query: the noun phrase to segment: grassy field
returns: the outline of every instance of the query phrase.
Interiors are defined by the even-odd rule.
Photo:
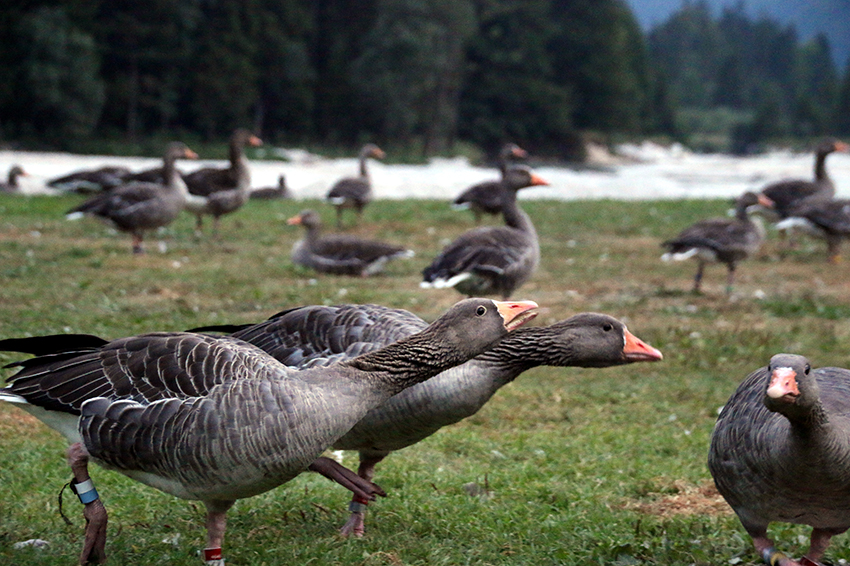
[[[335,534],[346,518],[347,492],[314,474],[305,474],[283,487],[239,503],[230,511],[225,550],[229,565],[294,564],[350,565],[703,565],[759,563],[747,537],[727,506],[712,492],[705,462],[709,437],[718,410],[740,381],[780,350],[806,354],[815,366],[850,366],[850,266],[827,264],[823,243],[807,242],[785,254],[774,236],[758,257],[741,265],[734,295],[725,295],[725,268],[708,268],[702,296],[690,294],[693,263],[666,264],[659,261],[661,241],[697,219],[724,214],[731,204],[721,201],[649,202],[529,202],[524,203],[541,236],[541,269],[514,297],[536,300],[544,309],[535,324],[547,324],[582,311],[602,311],[626,321],[633,333],[665,352],[664,362],[598,370],[537,368],[502,390],[479,414],[389,458],[379,465],[377,481],[391,494],[371,507],[366,538],[346,541]],[[371,302],[405,308],[431,320],[461,297],[456,292],[418,289],[420,271],[448,240],[472,226],[471,217],[430,201],[379,201],[370,206],[355,233],[405,244],[418,252],[414,259],[392,263],[384,275],[368,279],[319,276],[290,264],[288,251],[301,233],[283,221],[306,206],[318,207],[329,224],[334,214],[319,202],[252,202],[243,210],[223,220],[220,239],[196,238],[188,215],[148,243],[148,255],[131,256],[129,239],[92,220],[65,222],[63,212],[81,200],[78,196],[25,198],[0,195],[0,338],[78,331],[113,338],[150,331],[179,330],[200,325],[259,321],[288,306],[316,303]],[[75,525],[67,527],[58,513],[57,493],[71,475],[64,461],[64,440],[16,408],[0,404],[0,564],[75,564],[82,537],[80,505],[66,492],[64,509]],[[107,549],[112,564],[199,564],[204,538],[202,505],[174,498],[95,466],[92,473],[111,515]],[[776,524],[771,531],[784,551],[798,557],[807,545],[808,529]],[[850,556],[847,536],[840,536],[826,556],[834,560]],[[33,538],[49,540],[48,548],[12,550],[13,543]],[[486,487],[488,497],[468,496],[465,483]],[[0,364],[20,359],[16,354],[0,354]],[[345,464],[356,467],[356,455],[346,453]]]

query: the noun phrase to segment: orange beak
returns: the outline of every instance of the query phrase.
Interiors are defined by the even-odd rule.
[[[248,144],[255,147],[262,146],[263,143],[261,139],[254,135],[251,135],[248,140]]]
[[[772,374],[770,383],[766,393],[771,399],[780,399],[788,402],[793,403],[800,394],[796,380],[796,372],[787,367],[781,367],[775,369]]]
[[[846,152],[850,151],[850,145],[844,142],[840,141],[836,141],[834,145],[834,147],[835,151],[840,152]]]
[[[493,301],[504,322],[504,326],[508,331],[512,331],[522,325],[536,317],[538,313],[529,311],[538,307],[537,303],[533,301]]]
[[[198,154],[192,150],[188,148],[187,147],[184,151],[183,157],[186,159],[198,159]]]
[[[762,206],[766,208],[774,208],[775,204],[774,201],[765,195],[760,193],[757,195],[758,203]]]
[[[531,185],[534,186],[547,186],[551,184],[546,180],[536,174],[532,174],[531,177]]]
[[[302,223],[302,217],[301,215],[297,215],[292,217],[287,220],[287,225],[301,225]]]
[[[635,336],[627,330],[624,330],[625,341],[623,353],[625,357],[629,362],[648,361],[659,361],[663,359],[661,351],[649,345]]]

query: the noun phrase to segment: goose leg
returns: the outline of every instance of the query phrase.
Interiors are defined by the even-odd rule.
[[[703,276],[704,266],[704,262],[700,261],[698,265],[697,271],[695,275],[694,280],[693,293],[701,293],[701,283]]]
[[[208,566],[224,566],[224,560],[222,556],[222,547],[226,525],[226,512],[233,505],[234,501],[216,501],[212,502],[205,502],[207,507],[206,527],[207,529],[207,542],[204,552],[204,557],[205,561]]]
[[[143,239],[141,235],[137,234],[133,234],[133,238],[132,249],[133,254],[144,254]]]
[[[810,548],[806,555],[801,559],[801,563],[805,566],[815,566],[819,565],[825,551],[829,544],[832,537],[846,531],[846,529],[825,529],[813,528],[810,539]]]
[[[98,498],[85,504],[84,511],[84,517],[86,521],[85,538],[83,549],[80,556],[80,564],[100,564],[106,561],[105,547],[108,518],[106,509],[101,500]],[[81,443],[73,443],[67,451],[67,458],[74,477],[74,484],[78,485],[90,480],[88,469],[89,455]]]
[[[320,457],[307,468],[311,471],[316,472],[346,488],[353,493],[355,497],[359,497],[373,502],[378,494],[384,498],[387,494],[377,485],[368,480],[364,479],[357,474],[333,460],[325,457]]]
[[[342,229],[343,226],[342,221],[342,207],[343,206],[339,205],[336,208],[336,223],[337,229]]]
[[[365,533],[365,514],[370,500],[358,497],[356,493],[352,498],[349,508],[351,512],[348,520],[344,526],[340,529],[340,534],[345,537],[351,536],[362,537]],[[376,465],[385,458],[388,453],[384,452],[368,453],[365,454],[361,452],[361,459],[358,471],[358,475],[369,482],[373,479]]]
[[[731,294],[733,288],[736,265],[732,263],[728,265],[727,280],[727,288],[726,290],[727,294]]]

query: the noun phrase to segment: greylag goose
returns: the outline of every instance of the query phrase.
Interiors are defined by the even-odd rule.
[[[736,267],[737,263],[758,251],[764,238],[762,227],[751,220],[748,214],[748,208],[757,204],[770,207],[771,203],[763,194],[748,192],[736,199],[735,218],[717,218],[700,221],[683,230],[677,237],[661,244],[669,250],[661,258],[665,261],[679,261],[694,258],[699,262],[694,281],[693,292],[700,292],[705,263],[724,263],[727,267],[727,294],[732,292]]]
[[[90,513],[82,562],[103,560],[107,514],[93,487],[86,467],[89,459],[179,498],[202,501],[207,509],[207,560],[220,560],[227,510],[237,501],[276,488],[310,467],[317,457],[369,411],[398,392],[487,350],[494,342],[533,317],[534,302],[498,302],[487,299],[469,299],[458,303],[425,330],[381,349],[329,367],[298,370],[286,367],[255,346],[230,337],[218,338],[191,333],[152,333],[104,343],[94,337],[89,348],[75,336],[70,349],[50,348],[43,337],[0,342],[0,348],[50,353],[15,364],[22,368],[0,392],[0,398],[34,414],[72,442],[69,457],[77,493]]]
[[[476,223],[479,223],[483,214],[496,215],[501,212],[501,201],[509,165],[509,159],[523,159],[527,157],[527,152],[515,144],[509,143],[503,146],[498,157],[498,166],[501,176],[499,180],[482,182],[472,186],[465,190],[456,197],[452,203],[452,208],[459,210],[470,209],[473,213]]]
[[[359,156],[359,176],[346,178],[337,181],[327,194],[326,200],[336,208],[338,229],[342,227],[342,210],[352,208],[356,211],[358,220],[362,214],[362,210],[372,199],[372,189],[371,182],[367,167],[368,158],[383,159],[386,155],[376,144],[367,144],[361,150]]]
[[[833,198],[835,191],[835,187],[826,170],[825,162],[828,155],[834,152],[847,152],[850,148],[846,143],[833,139],[827,139],[819,144],[815,153],[814,180],[793,179],[776,182],[765,187],[760,192],[774,204],[768,208],[780,219],[787,218],[803,200],[817,199],[826,200]]]
[[[808,234],[825,240],[828,248],[828,262],[837,264],[840,260],[840,246],[843,240],[850,237],[850,200],[845,199],[825,200],[818,199],[813,201],[807,200],[795,207],[788,217],[776,224],[776,228],[780,230],[798,229]]]
[[[100,168],[91,170],[82,170],[57,178],[48,181],[45,185],[65,191],[87,194],[105,191],[124,184],[131,173],[128,168],[121,166],[105,166]]]
[[[213,230],[217,235],[220,216],[234,212],[243,206],[248,201],[251,182],[249,165],[244,153],[244,146],[261,146],[263,141],[245,129],[238,129],[232,135],[230,141],[230,167],[226,169],[204,168],[184,176],[190,194],[200,198],[190,198],[187,203],[187,210],[196,215],[196,231],[201,232],[204,215],[212,216],[214,225]]]
[[[735,512],[752,540],[756,550],[766,563],[777,566],[818,565],[832,537],[850,528],[850,473],[846,464],[850,458],[850,370],[835,367],[812,369],[807,359],[800,355],[778,354],[771,358],[769,366],[754,371],[740,385],[720,412],[712,437],[708,460],[709,469],[719,491]],[[813,526],[808,553],[798,563],[778,551],[767,535],[768,523],[777,521]]]
[[[272,200],[277,199],[289,199],[293,197],[289,190],[285,180],[285,176],[281,174],[278,179],[278,185],[274,187],[261,187],[252,190],[249,195],[251,199]]]
[[[7,182],[3,183],[0,183],[0,193],[17,193],[20,189],[18,182],[19,177],[28,175],[20,165],[13,165],[8,172]]]
[[[321,221],[318,213],[312,210],[306,210],[287,220],[287,224],[304,226],[306,233],[305,238],[297,242],[293,247],[291,256],[293,263],[314,269],[319,272],[346,275],[358,275],[364,277],[380,272],[388,262],[394,259],[413,257],[414,252],[399,246],[379,241],[363,239],[348,235],[320,235]]]
[[[505,298],[528,279],[536,269],[539,262],[539,244],[536,231],[529,217],[519,206],[516,198],[518,190],[523,187],[549,184],[525,166],[515,166],[509,171],[508,178],[512,181],[506,184],[502,200],[502,212],[506,226],[494,227],[481,227],[465,232],[443,249],[430,265],[423,270],[423,280],[419,285],[424,288],[454,288],[467,296],[497,294]]]
[[[359,475],[370,481],[374,477],[375,466],[393,451],[413,445],[440,429],[474,414],[501,388],[529,369],[544,365],[562,367],[606,367],[636,362],[662,360],[661,352],[632,335],[620,321],[604,314],[584,313],[546,327],[525,327],[510,334],[486,352],[460,366],[445,371],[436,377],[403,391],[372,410],[332,446],[337,449],[360,451]],[[407,311],[374,305],[343,305],[339,306],[307,306],[284,311],[259,324],[236,327],[205,327],[196,331],[223,331],[258,346],[286,365],[302,368],[336,363],[381,347],[420,331],[427,323]],[[364,531],[364,514],[369,501],[355,493],[351,507],[352,514],[342,530],[343,535],[362,535]]]
[[[118,230],[130,233],[133,237],[133,253],[144,253],[143,240],[145,232],[170,224],[184,208],[188,194],[185,186],[175,166],[176,159],[197,159],[197,154],[180,142],[174,142],[168,145],[164,157],[164,166],[168,181],[163,184],[137,182],[119,186],[93,197],[68,212],[68,218],[73,219],[86,214],[92,215],[112,223]]]

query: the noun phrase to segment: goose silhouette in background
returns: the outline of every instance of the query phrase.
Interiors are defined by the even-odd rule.
[[[662,256],[662,261],[681,261],[693,258],[699,263],[694,279],[693,292],[700,293],[704,268],[707,263],[724,263],[727,267],[727,280],[726,293],[732,293],[737,263],[749,257],[758,251],[764,239],[764,229],[749,217],[748,209],[758,203],[768,207],[772,203],[764,195],[748,192],[736,199],[735,218],[717,218],[700,221],[683,230],[677,237],[661,243],[669,251]]]
[[[355,177],[348,177],[337,181],[327,194],[326,201],[335,207],[337,216],[337,228],[342,228],[342,212],[346,209],[354,209],[359,220],[362,215],[363,208],[371,202],[373,195],[371,180],[367,165],[368,158],[385,159],[385,152],[374,144],[366,144],[361,150],[359,156],[359,175]]]
[[[533,274],[539,264],[540,254],[538,236],[531,219],[517,204],[517,191],[523,187],[546,185],[550,184],[524,166],[515,166],[509,169],[501,204],[505,226],[475,228],[464,233],[444,248],[438,256],[423,271],[422,288],[455,288],[458,292],[471,296],[496,294],[506,299]]]
[[[388,346],[335,365],[301,370],[288,368],[255,346],[229,337],[218,338],[194,333],[152,333],[107,342],[92,336],[51,336],[0,341],[0,350],[32,353],[38,356],[12,365],[21,367],[0,392],[0,400],[13,403],[44,421],[72,442],[68,454],[77,493],[86,507],[87,529],[81,563],[105,559],[106,510],[92,490],[87,463],[91,460],[179,498],[202,501],[207,509],[206,559],[220,559],[228,509],[237,501],[273,489],[309,468],[326,448],[351,429],[368,411],[402,390],[482,353],[503,336],[534,317],[535,302],[499,302],[486,299],[467,299],[456,304],[426,329]]]
[[[480,223],[482,215],[497,215],[501,213],[501,203],[511,159],[525,159],[528,155],[526,151],[515,144],[509,143],[503,146],[498,157],[498,167],[500,174],[500,179],[493,181],[487,181],[476,184],[463,191],[452,201],[452,208],[459,210],[470,209],[473,213],[476,223]]]
[[[321,219],[316,211],[308,209],[289,219],[286,224],[303,226],[306,232],[305,237],[294,244],[291,256],[293,263],[307,267],[323,273],[360,276],[365,277],[379,273],[389,261],[399,258],[409,258],[414,256],[414,252],[401,246],[374,240],[368,240],[345,234],[321,235]]]
[[[198,155],[181,142],[174,142],[168,145],[163,159],[167,180],[165,184],[138,182],[121,185],[103,193],[96,195],[67,213],[69,219],[75,219],[85,215],[91,215],[111,223],[119,230],[131,234],[133,238],[132,251],[136,254],[144,253],[143,239],[146,232],[168,225],[173,222],[184,208],[188,197],[186,187],[175,165],[176,159],[196,159]]]

